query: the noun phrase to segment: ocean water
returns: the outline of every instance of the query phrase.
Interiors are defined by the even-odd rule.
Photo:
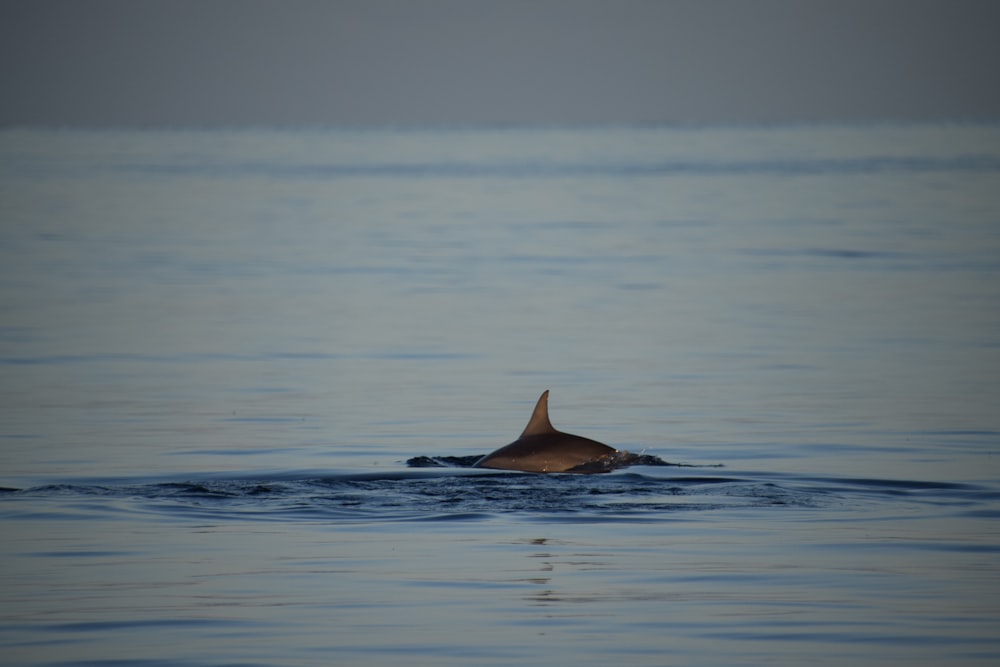
[[[358,130],[0,130],[0,663],[25,666],[392,665],[996,665],[1000,653],[1000,125],[875,125],[869,126],[505,128]],[[459,468],[412,468],[409,458],[484,454],[515,439],[546,388],[555,427],[690,467],[637,466],[603,475],[538,475]]]

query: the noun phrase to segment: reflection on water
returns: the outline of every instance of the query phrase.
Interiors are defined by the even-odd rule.
[[[0,132],[0,527],[0,663],[22,665],[510,665],[996,664],[1000,657],[998,386],[1000,314],[1000,131],[996,126],[644,128],[424,131]],[[409,460],[466,461],[511,442],[546,387],[559,396],[554,422],[617,448],[699,467],[639,465],[602,475],[535,475],[446,467],[407,468]]]

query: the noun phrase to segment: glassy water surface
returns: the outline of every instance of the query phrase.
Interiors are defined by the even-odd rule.
[[[52,131],[8,129],[0,132],[0,520],[0,662],[13,665],[523,665],[996,664],[1000,655],[1000,197],[1000,128],[993,125],[864,127],[500,129],[368,131]],[[544,388],[555,427],[691,467],[634,467],[604,475],[546,475],[406,466],[411,457],[480,455],[516,439]]]

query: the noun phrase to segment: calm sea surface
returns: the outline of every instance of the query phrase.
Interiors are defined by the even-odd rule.
[[[1000,654],[1000,125],[880,125],[678,129],[657,127],[363,131],[0,131],[0,664],[20,666],[591,665],[997,665]],[[483,454],[515,439],[544,388],[555,427],[694,467],[635,467],[605,475],[536,475],[452,468],[409,468],[409,457]]]

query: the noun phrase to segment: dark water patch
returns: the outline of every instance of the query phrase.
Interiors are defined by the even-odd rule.
[[[993,437],[1000,437],[1000,431],[991,430],[959,429],[957,430],[931,430],[911,432],[914,434],[923,434],[935,436],[967,436],[978,437],[982,436]]]
[[[218,362],[307,361],[330,361],[352,359],[366,359],[404,361],[451,361],[473,359],[476,355],[429,350],[402,350],[363,354],[342,354],[318,352],[290,352],[280,351],[255,354],[215,353],[159,354],[102,353],[69,355],[60,354],[33,356],[0,356],[0,365],[21,366],[34,366],[100,364],[110,363],[119,364],[144,363],[153,364],[192,364]]]
[[[992,644],[995,640],[991,637],[957,637],[941,634],[885,634],[829,631],[801,632],[748,632],[735,631],[719,633],[705,633],[701,636],[712,639],[721,639],[737,641],[786,642],[828,643],[835,644],[881,644],[903,646],[919,645],[924,646],[965,645],[977,643]]]
[[[199,363],[211,361],[252,361],[259,358],[253,355],[225,354],[196,354],[174,355],[109,353],[81,355],[52,355],[25,357],[0,357],[0,364],[15,365],[64,365],[90,363],[155,363],[159,364],[188,363]]]
[[[248,621],[230,621],[222,619],[208,618],[195,618],[181,619],[172,618],[168,619],[130,620],[102,621],[91,621],[67,623],[61,623],[39,626],[33,626],[40,630],[60,632],[88,632],[123,629],[182,627],[244,627]]]
[[[781,176],[846,175],[881,173],[928,173],[933,172],[992,173],[1000,171],[1000,158],[985,153],[948,156],[871,156],[855,158],[726,160],[686,160],[581,162],[536,160],[518,161],[451,161],[307,164],[236,162],[210,164],[202,162],[175,163],[118,164],[113,167],[114,171],[163,177],[235,178],[256,177],[301,180],[346,178],[431,179],[506,178],[513,179],[664,176],[673,175],[709,176],[726,175],[777,175]]]
[[[223,481],[209,484],[181,482],[158,484],[148,493],[149,497],[167,497],[210,498],[235,498],[244,495],[238,485],[232,485]]]
[[[111,493],[111,488],[100,485],[95,485],[68,483],[57,483],[53,484],[48,484],[23,490],[18,492],[33,495],[39,495],[48,497],[67,496],[104,496]]]
[[[905,253],[890,251],[870,250],[854,248],[829,248],[816,247],[795,249],[779,248],[760,248],[743,250],[744,254],[763,257],[796,257],[819,258],[853,260],[902,259],[909,258]]]
[[[1000,508],[996,509],[985,508],[981,509],[977,508],[972,510],[964,511],[957,514],[960,516],[972,518],[1000,519]]]
[[[823,257],[841,259],[889,259],[903,256],[902,253],[883,251],[877,251],[841,248],[809,248],[803,250],[802,253],[816,257]]]
[[[893,497],[909,501],[918,501],[930,504],[961,504],[978,503],[989,499],[990,492],[985,488],[974,484],[930,481],[852,478],[826,479],[802,480],[812,484],[815,490],[848,497],[860,498],[865,496],[883,498]]]
[[[123,659],[121,660],[91,660],[44,663],[44,667],[275,667],[275,663],[220,662],[201,662],[149,659]]]
[[[144,658],[140,659],[111,659],[63,661],[42,663],[44,667],[274,667],[274,663],[228,662],[209,661],[171,660],[164,660],[153,658]]]
[[[237,456],[241,457],[250,456],[264,456],[287,453],[289,448],[285,448],[237,449],[189,449],[168,451],[163,453],[164,456]],[[294,422],[303,421],[299,418],[291,419],[282,419],[276,421]],[[228,421],[244,421],[236,419],[225,420]],[[256,421],[269,421],[266,419]],[[247,421],[254,421],[256,420],[244,420]]]
[[[69,558],[73,559],[80,558],[107,558],[129,556],[134,555],[139,552],[129,551],[86,550],[68,550],[64,551],[46,551],[24,552],[17,555],[32,558],[40,557],[43,558]]]
[[[246,417],[235,417],[225,418],[220,421],[229,422],[258,423],[291,423],[304,421],[303,417],[255,416],[248,416]]]
[[[880,488],[905,491],[924,490],[962,490],[979,488],[974,485],[963,483],[910,480],[877,479],[859,478],[842,478],[837,481],[843,484],[849,484],[873,488]]]
[[[944,552],[973,554],[977,553],[994,554],[1000,554],[1000,544],[986,544],[957,541],[900,540],[880,543],[877,547],[882,549],[912,551],[917,550],[936,552]],[[850,548],[859,548],[852,544]]]

